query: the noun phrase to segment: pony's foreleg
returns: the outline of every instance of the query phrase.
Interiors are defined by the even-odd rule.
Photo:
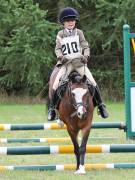
[[[79,169],[80,162],[80,158],[79,147],[77,136],[78,135],[78,131],[73,131],[75,132],[72,131],[71,133],[70,129],[68,132],[72,141],[72,142],[74,146],[74,153],[76,157],[77,167],[76,165],[76,170]]]
[[[80,174],[85,174],[86,173],[85,170],[84,161],[85,161],[86,147],[87,143],[90,131],[90,128],[86,127],[88,128],[85,128],[82,130],[83,134],[81,144],[79,148],[80,158],[80,162],[79,169],[77,173]]]
[[[86,151],[86,147],[89,135],[90,131],[90,127],[88,127],[83,129],[82,130],[82,139],[81,144],[79,149],[80,157],[80,164],[83,165],[84,165],[85,155]]]

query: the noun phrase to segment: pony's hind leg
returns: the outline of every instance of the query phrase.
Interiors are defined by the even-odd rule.
[[[79,149],[78,138],[77,140],[78,132],[80,131],[74,131],[68,130],[68,132],[72,141],[72,142],[74,146],[74,153],[76,157],[77,167],[76,165],[76,170],[80,169],[79,168],[80,162],[80,156]]]

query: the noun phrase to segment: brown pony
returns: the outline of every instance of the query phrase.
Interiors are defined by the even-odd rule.
[[[90,93],[86,82],[86,76],[82,77],[78,74],[70,76],[69,75],[69,80],[68,85],[64,94],[57,108],[59,112],[59,116],[60,120],[64,122],[67,126],[67,130],[71,138],[72,142],[74,146],[74,151],[76,158],[77,163],[76,170],[75,174],[85,174],[85,169],[84,164],[86,149],[87,142],[89,135],[91,127],[93,115],[94,108],[93,101],[93,97]],[[51,98],[52,86],[56,76],[60,69],[56,66],[53,71],[50,78],[49,87],[49,98]],[[78,138],[78,134],[81,129],[82,133],[82,139],[81,144],[79,147]]]
[[[81,78],[80,76],[76,76],[69,82],[68,87],[62,99],[61,100],[59,107],[59,111],[60,119],[61,120],[66,124],[67,128],[67,130],[71,138],[72,142],[74,146],[74,152],[76,157],[77,163],[76,170],[75,174],[85,174],[84,159],[85,159],[86,147],[87,142],[91,127],[93,115],[94,107],[92,99],[92,96],[90,95],[88,87],[85,82],[86,82],[86,77]],[[82,131],[82,138],[81,145],[79,146],[77,137],[80,130]]]

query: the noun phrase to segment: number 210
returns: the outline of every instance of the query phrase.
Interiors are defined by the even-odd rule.
[[[75,42],[71,42],[71,47],[69,43],[67,43],[63,45],[62,44],[62,49],[63,55],[71,54],[71,52],[76,53],[78,52],[77,43]]]

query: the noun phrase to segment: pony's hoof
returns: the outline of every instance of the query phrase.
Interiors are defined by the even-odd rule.
[[[74,172],[74,174],[78,174],[82,175],[86,174],[85,168],[84,165],[80,165],[78,170]]]

